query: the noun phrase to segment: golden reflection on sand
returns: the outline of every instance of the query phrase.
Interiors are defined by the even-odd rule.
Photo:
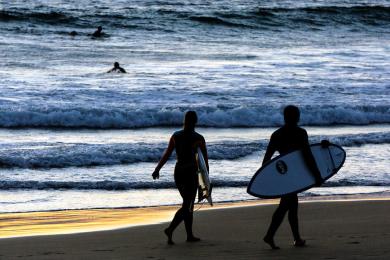
[[[163,222],[170,221],[179,206],[161,206],[159,207],[131,208],[113,209],[68,210],[40,212],[18,213],[4,213],[0,214],[0,238],[43,235],[64,234],[83,232],[88,232],[115,229],[140,225],[156,224]],[[194,210],[204,210],[261,205],[277,204],[280,201],[277,199],[269,200],[257,200],[241,202],[227,203],[219,203],[212,207],[205,205],[196,205]],[[383,199],[388,200],[388,198],[342,198],[322,199],[318,199],[302,201],[302,202],[340,201],[349,200],[379,200]]]

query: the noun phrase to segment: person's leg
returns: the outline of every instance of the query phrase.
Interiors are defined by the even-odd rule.
[[[301,237],[299,231],[298,212],[298,198],[296,194],[288,197],[289,210],[288,211],[288,218],[293,235],[294,239],[294,245],[297,246],[303,246],[305,245],[305,241],[301,239]]]
[[[173,233],[174,231],[183,220],[184,220],[186,212],[185,213],[186,204],[188,204],[188,203],[185,198],[184,187],[185,186],[181,183],[176,181],[176,185],[183,200],[182,205],[182,207],[176,212],[174,217],[171,222],[168,228],[165,229],[164,232],[167,235],[168,239],[168,244],[173,245],[174,243],[172,239]]]
[[[272,249],[278,249],[278,248],[275,244],[273,239],[276,232],[283,220],[286,213],[288,209],[288,202],[285,197],[280,198],[280,203],[278,207],[275,211],[273,215],[272,220],[267,232],[266,236],[264,237],[264,241],[271,246]]]
[[[289,208],[288,213],[288,218],[289,222],[294,238],[294,240],[300,240],[299,228],[298,223],[298,200],[297,195],[293,196],[290,196],[288,199],[288,204]]]
[[[184,216],[184,220],[187,236],[187,241],[189,242],[193,242],[201,240],[193,235],[192,225],[193,227],[193,214],[194,202],[196,197],[197,187],[197,182],[193,182],[188,185],[187,184],[185,198],[186,203],[185,208],[183,207],[185,213]]]
[[[198,181],[196,173],[196,169],[188,168],[190,169],[182,169],[176,166],[175,171],[175,182],[178,189],[183,200],[182,206],[176,213],[168,228],[164,230],[164,231],[168,238],[168,244],[173,244],[172,236],[174,231],[180,223],[184,220],[187,234],[187,241],[190,242],[199,241],[200,239],[193,236],[192,228],[193,218],[193,211],[194,203],[198,186]]]
[[[183,203],[181,208],[175,213],[174,217],[171,222],[168,228],[172,233],[174,233],[173,232],[181,222],[182,221],[184,220],[185,213],[183,207],[184,203]]]

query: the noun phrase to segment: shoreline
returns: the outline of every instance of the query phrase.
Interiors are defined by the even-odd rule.
[[[176,211],[181,206],[177,205],[168,205],[166,206],[138,207],[130,208],[107,208],[64,210],[42,211],[7,213],[0,213],[0,240],[12,238],[60,235],[86,233],[125,229],[140,226],[154,225],[169,222]],[[307,197],[299,197],[300,204],[315,203],[348,202],[369,201],[390,201],[390,195],[379,196],[366,194],[360,195],[339,195]],[[213,207],[206,204],[200,205],[195,205],[195,211],[200,211],[198,212],[247,207],[255,207],[271,205],[275,205],[279,203],[279,199],[256,199],[247,201],[227,202],[216,203]]]
[[[390,190],[387,192],[363,193],[355,194],[346,194],[318,195],[314,195],[306,196],[298,194],[299,202],[303,202],[330,201],[354,201],[375,199],[376,200],[390,200]],[[181,204],[164,204],[162,205],[143,206],[115,207],[77,208],[67,209],[53,209],[47,210],[25,211],[4,212],[0,212],[0,216],[3,214],[13,214],[36,213],[59,212],[66,211],[77,211],[100,210],[123,210],[140,209],[151,208],[149,209],[164,207],[177,207]],[[254,197],[254,199],[242,200],[213,202],[214,207],[209,207],[206,201],[201,208],[206,207],[212,209],[217,205],[221,206],[221,205],[244,204],[248,204],[260,202],[264,201],[265,204],[266,201],[279,200],[278,198],[270,199],[266,199],[258,198]],[[200,205],[199,203],[195,203],[195,206]]]

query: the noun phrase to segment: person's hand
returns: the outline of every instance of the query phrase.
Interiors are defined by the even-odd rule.
[[[156,180],[154,179],[159,179],[159,171],[157,170],[155,170],[152,175],[153,179]]]
[[[316,177],[315,180],[315,185],[316,187],[320,187],[323,183],[325,181],[320,177]]]
[[[330,146],[330,142],[327,140],[322,140],[321,143],[321,147],[324,148],[328,148]]]

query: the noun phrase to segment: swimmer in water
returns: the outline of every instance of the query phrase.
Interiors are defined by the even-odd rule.
[[[120,73],[127,73],[126,70],[121,67],[120,66],[118,62],[115,62],[114,65],[114,67],[108,71],[106,72],[109,73],[115,72]]]
[[[96,31],[92,34],[92,37],[102,37],[103,35],[102,30],[102,26],[99,26]]]

